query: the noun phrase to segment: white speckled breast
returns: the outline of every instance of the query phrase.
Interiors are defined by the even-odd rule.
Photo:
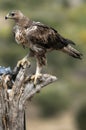
[[[13,30],[15,34],[15,39],[18,44],[23,44],[21,45],[27,46],[28,42],[27,37],[26,39],[26,34],[25,30],[18,26],[15,26],[15,28]]]

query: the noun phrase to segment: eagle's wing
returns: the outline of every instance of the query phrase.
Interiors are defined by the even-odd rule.
[[[42,47],[46,49],[61,49],[69,44],[74,44],[72,41],[64,38],[55,30],[54,29],[43,24],[39,22],[32,22],[34,23],[30,26],[32,27],[27,28],[27,37],[30,42],[34,45],[36,45],[40,47]]]

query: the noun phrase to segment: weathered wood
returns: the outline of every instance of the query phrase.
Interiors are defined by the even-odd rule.
[[[13,81],[12,77],[8,74],[6,75],[2,75],[0,79],[1,79],[0,82],[0,130],[25,130],[24,125],[24,113],[25,109],[24,107],[27,100],[27,99],[31,99],[33,96],[34,95],[38,92],[45,86],[46,86],[51,83],[57,80],[58,79],[54,76],[47,74],[43,74],[40,81],[38,82],[36,86],[34,86],[32,79],[31,81],[31,76],[26,75],[27,68],[20,68],[19,71],[16,76],[15,80]],[[11,89],[9,90],[8,86],[9,87],[8,83],[9,84],[11,85]]]

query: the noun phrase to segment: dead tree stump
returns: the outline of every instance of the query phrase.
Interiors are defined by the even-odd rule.
[[[30,100],[31,98],[45,86],[46,86],[51,83],[57,80],[58,79],[54,76],[47,74],[43,74],[41,79],[39,83],[34,87],[33,81],[31,80],[31,76],[26,74],[28,68],[24,68],[20,67],[16,72],[15,78],[14,79],[13,75],[8,74],[4,74],[0,76],[0,130],[25,130],[24,117],[25,107],[25,103],[27,100],[28,99]]]

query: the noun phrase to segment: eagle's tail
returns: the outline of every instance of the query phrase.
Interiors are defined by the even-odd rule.
[[[79,51],[75,49],[69,44],[68,45],[62,48],[62,51],[75,58],[82,59],[82,55]]]

